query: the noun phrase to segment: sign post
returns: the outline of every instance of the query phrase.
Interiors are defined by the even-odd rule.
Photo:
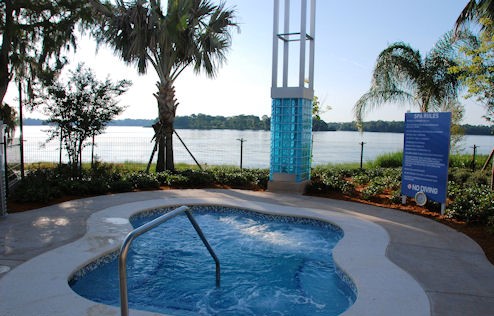
[[[442,204],[441,214],[444,213],[447,194],[447,184],[449,157],[451,114],[450,112],[436,112],[432,113],[406,113],[405,118],[404,149],[404,153],[402,171],[402,180],[401,193],[405,196],[415,197],[421,204],[425,204],[424,199],[434,201]]]

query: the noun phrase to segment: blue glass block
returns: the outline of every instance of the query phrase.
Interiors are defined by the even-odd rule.
[[[280,172],[284,173],[295,174],[297,181],[304,181],[309,179],[310,175],[312,139],[312,100],[306,99],[273,99],[272,104],[271,133],[271,174]]]

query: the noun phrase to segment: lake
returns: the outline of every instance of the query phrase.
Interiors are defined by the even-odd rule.
[[[214,165],[231,165],[238,166],[240,162],[240,139],[243,139],[243,166],[249,168],[269,168],[270,150],[270,131],[232,130],[176,130],[192,153],[201,164]],[[338,132],[314,132],[313,143],[313,165],[319,165],[331,163],[354,163],[360,161],[361,143],[364,142],[363,161],[373,160],[380,154],[402,151],[403,145],[403,134],[397,133],[365,133],[336,131]],[[126,127],[114,126],[107,128],[104,134],[95,137],[95,143],[94,152],[100,161],[109,162],[122,162],[126,161],[147,162],[153,149],[153,128],[137,127]],[[59,162],[59,140],[46,143],[48,126],[24,126],[25,150],[25,163],[44,161]],[[472,154],[474,145],[478,146],[477,154],[489,154],[494,146],[494,136],[465,136],[461,146],[464,153]],[[175,162],[195,163],[179,140],[174,136]],[[91,146],[84,148],[83,161],[91,161]],[[67,158],[64,152],[62,160],[66,162]]]

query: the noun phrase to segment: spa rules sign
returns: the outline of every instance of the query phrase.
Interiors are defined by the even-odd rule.
[[[405,118],[404,145],[404,153],[402,171],[402,181],[401,194],[408,196],[413,197],[419,192],[425,193],[428,199],[434,201],[441,203],[446,203],[450,139],[451,113],[447,112],[435,112],[433,113],[406,113]]]

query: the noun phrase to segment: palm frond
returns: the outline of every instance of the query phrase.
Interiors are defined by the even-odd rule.
[[[211,77],[215,77],[219,68],[225,61],[227,52],[231,46],[231,36],[230,29],[238,26],[234,19],[236,12],[232,9],[226,9],[224,2],[217,5],[210,5],[209,1],[204,1],[207,8],[202,11],[208,11],[209,15],[207,20],[201,20],[201,27],[198,31],[197,36],[197,41],[194,70],[197,72],[204,71],[205,74]]]
[[[429,81],[424,83],[423,88],[423,94],[428,96],[431,110],[440,110],[445,101],[459,98],[457,97],[462,84],[459,79],[458,74],[453,73],[449,70],[457,65],[456,59],[446,58],[438,54],[430,54],[424,64],[424,70],[428,75],[427,77]]]
[[[475,0],[469,0],[469,1],[458,17],[455,23],[454,33],[457,34],[461,29],[465,27],[466,24],[472,20],[473,20],[477,13],[477,1]]]
[[[357,123],[357,126],[363,126],[364,116],[369,112],[376,109],[385,104],[390,103],[394,103],[398,105],[412,104],[416,103],[414,95],[402,90],[378,90],[372,89],[361,96],[354,106],[353,110],[355,119]]]
[[[426,56],[423,60],[420,52],[411,48],[408,44],[400,42],[391,44],[379,54],[373,73],[372,81],[370,90],[360,98],[354,106],[354,114],[358,126],[362,126],[364,115],[368,112],[387,103],[410,104],[417,105],[420,111],[439,110],[447,103],[457,100],[461,85],[458,74],[451,73],[449,69],[456,65],[455,55],[457,50],[451,34],[446,34]]]
[[[437,55],[442,56],[446,58],[453,59],[457,59],[459,55],[461,47],[465,46],[468,47],[477,47],[479,44],[479,40],[478,36],[468,29],[459,30],[456,34],[453,30],[446,33],[438,40],[429,53],[428,56]]]
[[[239,26],[235,21],[235,10],[226,8],[225,3],[214,4],[211,0],[168,0],[164,11],[160,0],[135,0],[131,1],[117,0],[113,4],[107,3],[103,6],[100,5],[97,9],[103,17],[101,25],[94,32],[99,42],[108,44],[121,59],[128,63],[136,65],[140,73],[146,73],[148,62],[155,68],[161,82],[173,82],[184,69],[191,65],[195,71],[203,71],[208,75],[213,77],[226,59],[226,54],[231,44],[231,30]]]
[[[422,66],[422,62],[420,52],[413,50],[408,44],[402,43],[394,43],[379,54],[373,74],[372,89],[379,90],[395,90],[399,88],[402,89],[413,89],[417,77],[420,76],[420,70]]]
[[[482,18],[486,18],[494,20],[494,0],[470,0],[460,14],[455,23],[454,30],[455,38],[461,30],[465,30],[468,26],[470,22],[474,22],[478,23]]]

